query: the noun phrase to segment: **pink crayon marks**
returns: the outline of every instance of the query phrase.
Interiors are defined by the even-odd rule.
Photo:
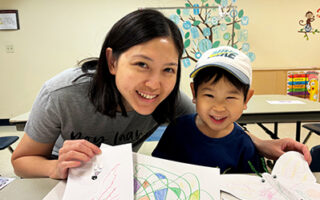
[[[104,187],[99,189],[100,192],[97,193],[100,194],[97,198],[93,198],[92,200],[119,200],[120,198],[120,194],[117,187],[118,185],[118,176],[120,164],[118,162],[103,178],[103,180],[101,184]]]

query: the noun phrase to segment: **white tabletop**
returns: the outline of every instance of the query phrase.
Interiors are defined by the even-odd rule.
[[[13,124],[18,123],[26,123],[28,119],[30,112],[25,112],[27,113],[24,113],[15,117],[9,119],[9,122]]]
[[[305,99],[293,96],[285,95],[254,95],[248,103],[248,108],[244,112],[245,114],[266,113],[281,113],[302,112],[316,112],[314,111],[320,112],[320,103]]]
[[[320,121],[320,103],[301,98],[296,97],[287,95],[254,95],[251,99],[248,104],[248,108],[244,112],[240,119],[237,121],[240,123],[272,123],[276,122],[283,123],[309,122],[316,122]]]

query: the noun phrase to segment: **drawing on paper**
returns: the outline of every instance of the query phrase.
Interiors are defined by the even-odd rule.
[[[85,163],[80,167],[70,169],[66,186],[63,196],[63,200],[75,199],[98,200],[111,200],[134,199],[133,192],[133,173],[132,150],[131,144],[125,145],[111,146],[102,144],[100,148],[101,148],[102,153],[93,157],[90,161]]]
[[[273,169],[271,174],[267,173],[263,173],[261,177],[249,175],[242,175],[238,174],[230,175],[223,175],[220,186],[222,191],[225,191],[241,199],[254,200],[258,199],[263,200],[282,200],[293,199],[316,200],[320,199],[320,184],[316,183],[316,180],[303,157],[300,153],[291,151],[284,154],[278,159]]]
[[[98,190],[96,195],[91,199],[94,200],[119,200],[120,198],[120,194],[117,185],[120,184],[119,179],[118,181],[119,168],[120,164],[118,163],[108,172],[107,172],[105,176],[101,177],[104,179],[101,182],[99,190]]]
[[[196,175],[192,173],[186,173],[179,175],[157,167],[149,165],[141,164],[136,164],[134,170],[134,192],[136,200],[146,200],[153,199],[157,200],[178,199],[189,199],[196,200],[203,199],[212,200],[214,199],[208,192],[201,189],[200,181]],[[143,176],[139,176],[139,174],[143,174]]]

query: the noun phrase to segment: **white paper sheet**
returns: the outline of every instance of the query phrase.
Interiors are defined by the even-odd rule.
[[[133,199],[133,174],[132,149],[131,144],[112,146],[102,144],[101,146],[102,154],[96,156],[89,162],[78,168],[71,169],[69,172],[66,188],[64,194],[64,200],[70,200],[79,199],[83,200],[118,199]],[[96,176],[96,178],[92,177]]]
[[[221,190],[229,193],[241,199],[252,200],[288,200],[286,199],[295,200],[320,200],[320,184],[317,184],[315,178],[311,172],[307,163],[300,153],[291,151],[284,154],[279,158],[275,165],[271,174],[265,173],[261,177],[252,175],[221,175]]]
[[[1,177],[0,178],[0,190],[6,186],[16,178]]]
[[[175,162],[144,155],[133,153],[134,169],[134,186],[135,200],[144,200],[151,199],[162,200],[185,199],[216,200],[220,200],[220,191],[219,187],[220,179],[220,170],[217,168],[206,167]]]
[[[306,103],[298,100],[268,100],[266,101],[270,104],[304,104]]]

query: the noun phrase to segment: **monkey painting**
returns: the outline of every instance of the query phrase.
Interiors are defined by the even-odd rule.
[[[308,11],[305,15],[305,16],[307,19],[305,24],[303,24],[304,20],[300,20],[299,23],[301,26],[305,26],[305,32],[310,32],[312,30],[311,21],[312,23],[315,19],[314,14],[310,11]]]

